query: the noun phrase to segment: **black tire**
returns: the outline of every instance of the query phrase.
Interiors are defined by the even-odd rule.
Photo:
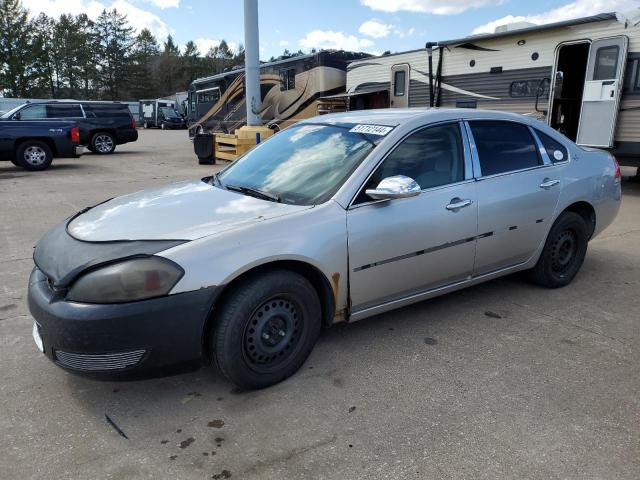
[[[555,222],[550,231],[543,250],[537,264],[531,271],[532,280],[539,285],[551,288],[558,288],[569,284],[577,274],[584,260],[586,254],[589,236],[589,229],[583,217],[573,212],[563,212]]]
[[[308,280],[299,274],[284,270],[276,270],[251,277],[238,286],[225,300],[215,318],[215,324],[209,341],[214,361],[224,376],[242,389],[259,389],[278,383],[295,373],[308,357],[318,338],[321,327],[321,308],[317,293]]]
[[[97,154],[102,155],[110,154],[114,152],[116,145],[113,135],[107,132],[96,132],[92,137],[90,144],[91,151]]]
[[[51,149],[47,144],[41,141],[33,140],[27,140],[20,144],[16,152],[16,161],[23,169],[31,171],[40,171],[48,169],[52,162],[53,156]]]
[[[216,160],[215,157],[211,156],[213,157],[198,157],[198,163],[201,165],[212,165],[216,164]]]

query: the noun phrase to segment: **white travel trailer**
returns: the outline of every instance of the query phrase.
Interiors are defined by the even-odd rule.
[[[392,107],[436,106],[493,109],[509,111],[537,117],[581,145],[610,149],[626,165],[640,166],[640,8],[628,14],[610,13],[544,25],[521,23],[499,27],[495,33],[475,35],[464,38],[427,44],[428,48],[350,62],[347,72],[347,89],[348,109]]]

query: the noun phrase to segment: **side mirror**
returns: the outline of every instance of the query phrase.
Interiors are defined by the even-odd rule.
[[[13,116],[13,119],[16,120],[20,120],[21,116],[20,112],[16,112]]]
[[[419,195],[421,192],[421,188],[416,181],[409,177],[402,175],[398,175],[385,178],[381,181],[375,189],[367,189],[365,192],[368,196],[376,200],[386,200],[411,197]]]

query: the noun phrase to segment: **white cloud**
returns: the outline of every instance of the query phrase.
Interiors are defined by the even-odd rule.
[[[493,33],[496,27],[516,22],[528,22],[536,24],[544,24],[589,16],[604,12],[621,11],[629,10],[633,8],[638,8],[638,0],[577,0],[562,6],[541,13],[522,16],[517,16],[509,15],[482,25],[476,28],[472,32],[473,34],[486,33]]]
[[[346,35],[341,32],[315,30],[306,34],[307,35],[299,41],[300,46],[305,49],[341,49],[352,51],[369,51],[374,44],[371,40],[357,37],[353,35]]]
[[[395,29],[393,33],[399,37],[402,38],[406,37],[411,36],[415,33],[415,29],[416,28],[412,27],[405,31],[399,28]]]
[[[283,47],[287,47],[289,44],[290,43],[286,40],[280,40],[279,45],[279,46]]]
[[[359,0],[362,4],[374,10],[389,12],[408,11],[413,12],[428,13],[440,15],[448,15],[461,13],[469,9],[502,4],[505,0],[394,0]]]
[[[145,2],[150,3],[157,7],[158,8],[162,9],[171,8],[178,8],[180,5],[180,0],[144,0]]]
[[[167,24],[156,15],[150,12],[136,7],[130,3],[124,0],[116,0],[108,4],[93,0],[78,0],[74,2],[70,2],[67,0],[23,0],[24,6],[29,10],[31,15],[35,16],[42,12],[52,17],[57,18],[64,13],[78,15],[76,14],[85,13],[91,18],[95,20],[103,10],[117,9],[121,13],[126,14],[129,22],[137,31],[147,28],[159,39],[164,39],[171,31]],[[160,1],[170,1],[168,0],[157,0]]]
[[[359,28],[359,32],[364,35],[375,38],[382,38],[388,36],[393,29],[393,25],[389,24],[384,24],[375,19],[364,22]]]
[[[201,55],[206,55],[209,50],[219,45],[221,41],[218,39],[204,38],[199,38],[193,41],[196,45]],[[239,45],[235,42],[228,41],[227,44],[232,51],[237,51]]]

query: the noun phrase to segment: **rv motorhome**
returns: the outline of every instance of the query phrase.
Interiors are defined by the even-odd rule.
[[[346,66],[349,61],[370,56],[363,53],[340,51],[321,51],[313,54],[297,56],[261,64],[260,69],[260,76],[262,107],[260,113],[263,123],[274,129],[283,128],[301,119],[315,116],[318,112],[319,98],[344,91],[346,80]],[[227,72],[204,78],[194,80],[189,87],[188,98],[188,122],[190,135],[203,132],[232,132],[246,123],[246,113],[244,87],[244,68],[235,68]]]
[[[640,8],[629,14],[609,13],[544,25],[517,24],[498,27],[494,34],[481,34],[459,39],[427,44],[428,48],[356,61],[349,64],[347,71],[347,108],[354,109],[390,107],[440,106],[504,110],[536,117],[558,130],[580,145],[610,149],[625,165],[640,167]]]

